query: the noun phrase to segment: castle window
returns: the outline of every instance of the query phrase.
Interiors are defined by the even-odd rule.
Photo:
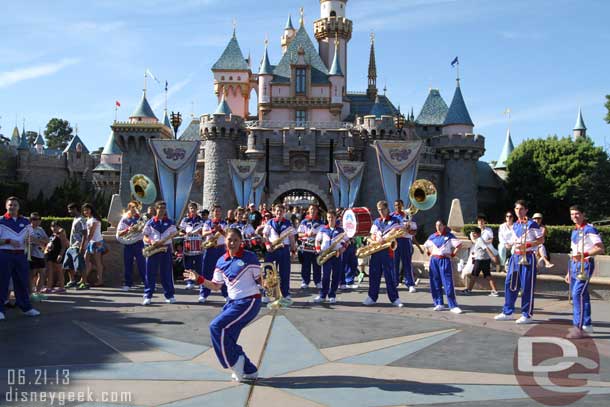
[[[438,126],[436,126],[435,129],[437,132],[442,130],[441,129],[439,126]]]
[[[221,80],[224,81],[225,80],[225,76],[221,76]]]
[[[241,81],[241,77],[239,75],[237,78],[238,81]]]
[[[233,79],[232,75],[231,77],[230,75],[229,80],[232,81]]]
[[[295,119],[297,126],[304,126],[305,123],[307,119],[306,115],[306,111],[302,110],[297,110],[295,113]]]
[[[330,16],[332,17],[336,17],[336,13],[334,10],[330,12]]]
[[[295,93],[299,94],[303,94],[306,93],[306,70],[303,68],[297,68],[295,74],[296,78],[295,79]]]
[[[423,131],[426,132],[428,131],[428,127],[427,126],[423,126]]]

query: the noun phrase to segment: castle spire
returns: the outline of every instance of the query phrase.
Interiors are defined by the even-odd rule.
[[[514,145],[512,140],[510,130],[510,126],[507,130],[505,141],[502,151],[499,158],[494,167],[494,169],[500,169],[504,170],[508,168],[506,162],[514,149]]]
[[[269,75],[273,73],[271,65],[269,61],[268,50],[268,41],[269,40],[265,39],[265,51],[259,72],[259,75]]]
[[[342,76],[343,76],[343,72],[342,71],[338,53],[339,43],[338,38],[336,38],[335,41],[335,49],[334,56],[330,71],[329,70],[329,75]]]
[[[291,15],[289,14],[287,22],[285,28],[285,30],[294,30],[293,24],[291,19]]]
[[[573,130],[573,135],[575,140],[579,138],[580,137],[586,137],[586,131],[587,129],[584,123],[582,116],[581,108],[579,107],[578,115],[577,118],[575,126]]]
[[[370,36],[370,54],[368,72],[368,82],[367,95],[369,99],[374,100],[377,95],[378,91],[376,85],[377,74],[376,70],[375,51],[374,47],[375,37],[373,31]]]

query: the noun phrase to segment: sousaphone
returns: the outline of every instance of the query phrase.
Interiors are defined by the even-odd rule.
[[[130,180],[130,189],[132,197],[143,204],[149,205],[156,201],[157,195],[157,190],[155,185],[153,181],[147,176],[143,174],[135,174]]]

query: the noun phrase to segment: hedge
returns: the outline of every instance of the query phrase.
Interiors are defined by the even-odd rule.
[[[42,217],[41,226],[47,234],[51,233],[50,229],[50,225],[52,221],[58,222],[65,231],[69,240],[73,218],[71,217]],[[107,219],[102,219],[102,232],[106,230],[109,226]]]
[[[558,226],[546,225],[547,233],[545,241],[545,246],[548,252],[559,253],[570,253],[570,241],[572,230],[574,230],[574,226]],[[610,226],[598,226],[597,229],[600,233],[605,247],[610,248]],[[500,225],[494,224],[487,224],[494,231],[494,244],[497,248],[498,240],[498,230]],[[478,225],[472,224],[467,224],[464,228],[464,234],[467,235]]]

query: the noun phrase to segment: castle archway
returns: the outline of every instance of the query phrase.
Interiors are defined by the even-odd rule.
[[[326,211],[332,204],[332,200],[328,193],[315,184],[306,181],[296,180],[279,185],[277,188],[273,188],[270,194],[269,202],[273,204],[282,203],[288,206],[298,206],[305,207],[312,203],[317,204],[321,210]]]

